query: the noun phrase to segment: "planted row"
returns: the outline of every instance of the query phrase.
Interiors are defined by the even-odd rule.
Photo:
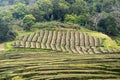
[[[102,47],[103,40],[102,38],[98,38],[91,36],[88,35],[88,34],[80,32],[66,31],[51,31],[45,30],[43,31],[39,31],[41,32],[34,33],[20,37],[20,39],[13,43],[13,46],[16,47],[30,48],[34,48],[49,49],[53,50],[66,52],[73,53],[87,54],[100,53],[109,53],[116,52],[112,50],[110,51],[111,50],[106,50],[103,48]]]

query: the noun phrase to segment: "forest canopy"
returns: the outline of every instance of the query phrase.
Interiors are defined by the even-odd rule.
[[[41,22],[56,21],[66,24],[76,24],[80,26],[80,27],[84,27],[89,29],[99,31],[111,36],[118,36],[120,33],[120,0],[0,0],[0,42],[2,42],[10,39],[11,41],[11,36],[13,40],[14,39],[16,34],[16,28],[14,27],[22,28],[27,31],[31,30],[32,26],[33,26]],[[40,27],[42,26],[37,25]],[[10,33],[12,34],[9,34]]]

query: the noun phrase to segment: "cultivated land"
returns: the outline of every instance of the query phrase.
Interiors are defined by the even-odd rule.
[[[56,52],[49,51],[49,53],[45,51],[41,52],[23,52],[25,51],[21,49],[21,52],[14,53],[10,52],[11,53],[0,54],[0,80],[8,80],[12,78],[13,76],[15,79],[16,75],[18,78],[18,76],[24,80],[24,79],[29,80],[68,80],[85,80],[102,79],[115,80],[119,80],[120,78],[120,54],[102,54],[100,55],[96,54],[86,55],[72,54]],[[17,78],[16,80],[18,80]]]
[[[21,37],[15,42],[13,43],[13,47],[22,48],[31,48],[48,49],[58,51],[66,52],[70,53],[81,54],[88,54],[105,53],[119,53],[120,51],[119,49],[114,49],[116,48],[110,49],[105,49],[103,44],[105,40],[105,38],[99,38],[92,36],[88,35],[87,33],[75,31],[58,31],[54,30],[52,31],[46,30],[42,30],[42,31],[34,33],[27,35],[25,35]]]
[[[88,31],[87,32],[83,31],[59,30],[42,30],[40,31],[28,34],[26,33],[17,39],[15,40],[17,41],[5,43],[4,48],[6,48],[5,51],[0,52],[0,80],[94,80],[98,79],[103,80],[107,79],[108,80],[120,80],[120,59],[119,46],[117,46],[111,38],[101,33]],[[4,44],[0,45],[3,46],[3,45]],[[12,47],[11,45],[12,42]]]

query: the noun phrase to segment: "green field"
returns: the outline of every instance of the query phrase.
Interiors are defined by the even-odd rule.
[[[15,40],[17,41],[8,42],[1,44],[0,61],[0,80],[107,80],[120,80],[120,54],[118,49],[119,47],[111,38],[104,34],[95,32],[88,32],[84,33],[77,31],[65,31],[67,30],[61,31],[50,31],[45,30],[38,32],[34,33],[26,34],[20,37],[20,36]],[[6,49],[3,52],[2,49]],[[105,40],[101,39],[105,38]],[[90,50],[86,49],[90,48]],[[89,51],[92,50],[92,52]]]
[[[105,36],[103,33],[102,35],[104,35],[103,38],[95,36],[95,34],[96,34],[101,35],[101,34],[99,33],[97,33],[91,32],[94,33],[94,35],[92,36],[88,36],[91,35],[84,32],[74,31],[65,31],[67,30],[62,31],[52,30],[54,31],[48,30],[41,30],[41,31],[34,33],[30,34],[26,35],[28,34],[22,36],[12,44],[13,47],[18,48],[29,48],[34,49],[32,48],[36,49],[34,48],[41,49],[47,49],[51,50],[67,52],[71,53],[82,54],[88,54],[105,53],[119,53],[120,51],[119,49],[113,47],[116,47],[116,44],[113,42],[115,41],[113,41],[108,38],[104,37]],[[106,49],[107,46],[111,47],[110,49]],[[113,45],[108,45],[111,44]],[[114,43],[114,45],[112,44]],[[108,43],[109,42],[111,43]]]
[[[72,54],[57,52],[49,51],[44,50],[40,52],[35,52],[35,50],[31,51],[26,51],[25,53],[24,49],[20,49],[22,50],[13,51],[5,53],[1,53],[0,56],[0,80],[96,80],[100,79],[105,80],[105,79],[110,80],[120,80],[120,54],[94,54],[88,55]]]
[[[120,0],[0,0],[0,80],[120,80]]]

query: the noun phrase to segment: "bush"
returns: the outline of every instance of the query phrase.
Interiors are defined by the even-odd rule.
[[[108,16],[107,18],[103,19],[100,20],[98,24],[99,29],[97,30],[103,32],[109,35],[116,36],[119,34],[119,30],[115,19],[114,17]]]
[[[79,15],[71,14],[67,14],[65,17],[65,22],[69,23],[78,24],[82,26],[84,26],[88,23],[87,22],[88,15]]]
[[[41,29],[46,28],[46,29],[55,28],[60,28],[58,27],[63,28],[68,28],[72,26],[76,26],[79,27],[79,25],[70,23],[68,24],[63,23],[55,21],[50,21],[52,22],[43,22],[39,23],[41,22],[36,23],[31,27],[33,28],[37,28]]]
[[[15,39],[17,35],[17,32],[13,31],[10,31],[10,29],[7,33],[7,39],[10,40],[10,41]]]
[[[35,18],[32,14],[28,14],[30,15],[25,15],[25,17],[23,19],[23,24],[24,30],[29,31],[30,31],[31,27],[34,23],[36,19]]]

